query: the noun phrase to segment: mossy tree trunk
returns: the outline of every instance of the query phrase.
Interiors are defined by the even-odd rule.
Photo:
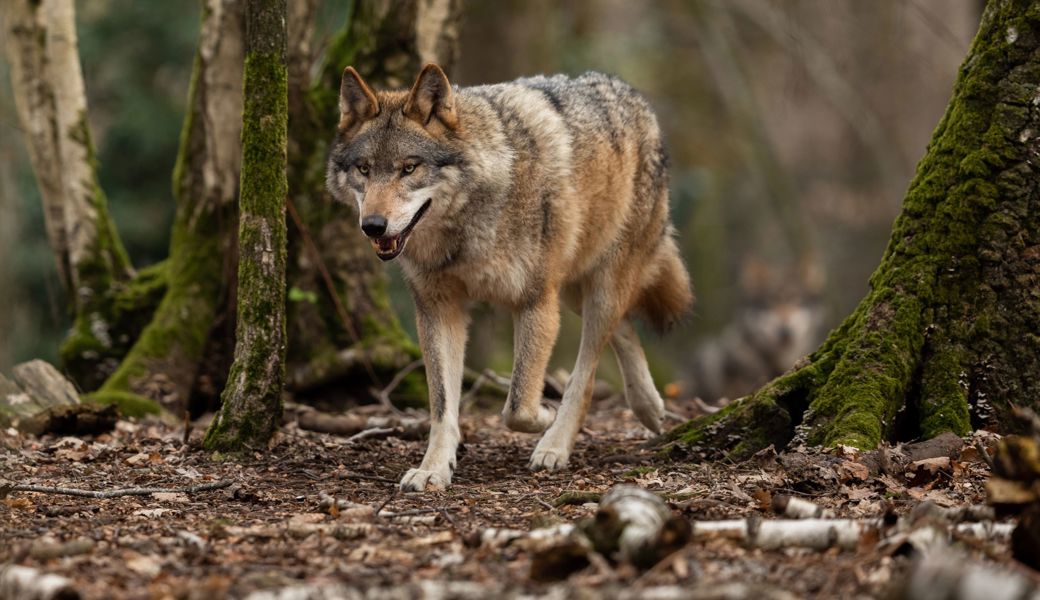
[[[127,415],[168,410],[177,414],[200,398],[214,398],[223,385],[234,335],[236,253],[237,207],[241,147],[244,10],[240,0],[204,0],[200,37],[173,179],[176,209],[168,260],[134,274],[105,208],[86,125],[85,98],[70,108],[54,103],[67,95],[47,89],[57,77],[63,86],[83,92],[69,0],[14,0],[1,3],[14,86],[33,111],[27,138],[44,201],[50,239],[58,257],[60,275],[70,290],[86,291],[75,305],[76,326],[61,350],[65,369],[95,401],[118,404]],[[371,386],[382,384],[419,354],[389,306],[384,273],[357,231],[351,209],[334,205],[324,189],[327,143],[335,130],[340,73],[346,64],[357,64],[377,85],[405,86],[426,60],[450,66],[455,57],[460,0],[353,1],[347,24],[334,38],[313,82],[311,42],[316,0],[301,0],[288,11],[288,173],[289,193],[300,222],[289,231],[288,356],[290,391],[305,392],[354,388],[365,396]],[[62,42],[48,45],[49,7],[61,5]],[[417,400],[426,398],[420,374],[413,374],[397,390]],[[62,178],[66,166],[54,158],[69,155],[90,168],[74,170],[71,192]],[[59,78],[51,63],[76,67],[71,77]],[[73,154],[48,145],[56,141],[75,143]],[[48,56],[56,47],[65,52],[62,62]],[[76,286],[71,279],[83,273],[87,286]]]
[[[166,269],[167,288],[160,304],[118,368],[92,397],[98,401],[118,403],[127,413],[154,410],[160,405],[178,412],[187,406],[217,316],[227,304],[226,294],[234,267],[233,241],[236,222],[235,202],[241,158],[240,141],[241,132],[244,13],[242,3],[236,0],[206,0],[179,151],[173,175],[173,191],[177,206]]]
[[[779,448],[791,442],[871,448],[883,440],[929,438],[946,431],[965,435],[975,426],[1008,427],[1013,405],[1040,407],[1040,171],[1040,92],[1040,0],[990,0],[955,86],[953,96],[910,186],[882,262],[870,280],[870,294],[819,349],[791,371],[711,417],[685,423],[662,438],[669,448],[742,458],[773,443]]]
[[[285,352],[285,297],[286,236],[285,205],[287,193],[286,158],[288,107],[286,48],[287,0],[248,0],[246,4],[246,42],[241,177],[239,205],[237,316],[235,356],[222,397],[222,406],[206,434],[205,445],[210,450],[235,451],[263,447],[280,424]]]
[[[293,392],[318,394],[331,383],[353,382],[352,386],[364,396],[368,387],[383,385],[400,369],[419,355],[417,347],[408,339],[388,302],[385,271],[358,230],[355,208],[334,203],[325,188],[327,145],[337,124],[339,87],[343,68],[353,64],[372,84],[382,87],[406,87],[425,62],[436,62],[450,70],[457,56],[457,30],[461,0],[401,1],[378,0],[353,3],[347,26],[331,41],[317,78],[308,89],[290,88],[290,195],[297,219],[290,222],[289,307],[289,358],[287,382]],[[424,402],[425,386],[420,372],[415,372],[398,387],[395,395],[404,402]],[[293,65],[310,65],[306,58],[290,62],[290,81],[307,81],[293,75]],[[306,40],[290,31],[290,38]]]
[[[121,333],[132,328],[140,305],[155,305],[154,293],[134,280],[135,274],[109,215],[106,199],[98,183],[97,164],[86,115],[87,103],[77,45],[73,0],[11,0],[0,4],[6,49],[17,110],[44,207],[45,227],[56,261],[58,274],[74,318],[74,327],[62,350],[72,372],[86,385],[95,387],[104,378],[96,376],[97,371],[110,372],[130,343]],[[81,359],[95,366],[89,374],[77,372]],[[141,281],[155,282],[154,273],[142,273]]]

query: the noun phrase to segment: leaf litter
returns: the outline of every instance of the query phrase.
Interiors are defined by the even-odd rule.
[[[453,487],[443,492],[412,494],[397,492],[398,477],[421,460],[426,445],[409,425],[406,435],[337,435],[306,430],[287,422],[266,450],[238,459],[212,456],[200,447],[204,423],[196,424],[184,445],[184,427],[155,420],[120,421],[112,432],[81,438],[25,435],[9,428],[0,434],[0,562],[63,578],[84,598],[353,598],[620,597],[701,598],[872,597],[909,591],[922,556],[951,539],[961,560],[1036,583],[1040,577],[1012,559],[1007,525],[965,522],[972,508],[985,504],[989,459],[1000,437],[981,431],[966,443],[959,438],[861,453],[852,448],[768,450],[741,464],[663,459],[646,447],[647,435],[617,397],[597,402],[566,472],[530,473],[524,465],[538,438],[505,430],[494,410],[471,409],[462,419],[463,443]],[[601,500],[620,483],[642,489],[663,500],[665,510],[692,528],[692,541],[634,565],[607,544],[575,541],[573,531],[611,530],[598,524]],[[141,487],[179,490],[109,498],[93,498],[15,491],[19,484],[101,490]],[[381,407],[362,407],[360,414],[387,420],[400,418]],[[678,522],[661,513],[654,522]]]

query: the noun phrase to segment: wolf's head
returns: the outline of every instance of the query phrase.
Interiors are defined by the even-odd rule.
[[[343,73],[339,102],[341,117],[327,166],[327,186],[334,197],[341,202],[356,202],[359,212],[359,225],[380,258],[386,261],[394,259],[403,251],[411,233],[433,217],[443,216],[449,211],[463,158],[458,148],[457,130],[459,125],[454,93],[444,73],[438,66],[430,64],[423,69],[409,92],[373,92],[352,67],[347,67]]]

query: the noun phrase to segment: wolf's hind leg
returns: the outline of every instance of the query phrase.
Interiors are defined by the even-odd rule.
[[[615,353],[622,376],[627,403],[640,422],[655,433],[660,433],[664,410],[664,403],[654,384],[638,334],[630,321],[624,318],[615,330],[610,343]]]
[[[544,294],[542,301],[514,315],[514,365],[508,397],[503,412],[503,419],[507,427],[515,431],[538,433],[548,429],[557,414],[555,409],[542,403],[545,371],[559,330],[560,312],[557,294]]]
[[[602,282],[595,291],[584,295],[582,302],[582,326],[581,343],[576,364],[565,391],[559,412],[555,420],[536,446],[529,463],[531,469],[557,470],[566,466],[591,402],[593,382],[600,355],[604,346],[614,331],[621,316],[617,298],[613,295],[614,286]]]
[[[449,486],[456,463],[456,450],[460,440],[459,421],[459,407],[467,330],[467,316],[460,305],[448,302],[428,303],[417,301],[417,327],[428,380],[431,427],[427,451],[420,466],[407,472],[399,484],[403,491],[416,491],[444,489]]]

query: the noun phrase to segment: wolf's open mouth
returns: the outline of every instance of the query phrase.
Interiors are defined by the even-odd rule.
[[[370,242],[375,250],[377,255],[381,260],[386,261],[392,260],[398,256],[404,249],[408,236],[430,206],[432,199],[428,199],[415,214],[410,223],[398,234],[394,236],[384,236],[377,238],[370,238]]]

